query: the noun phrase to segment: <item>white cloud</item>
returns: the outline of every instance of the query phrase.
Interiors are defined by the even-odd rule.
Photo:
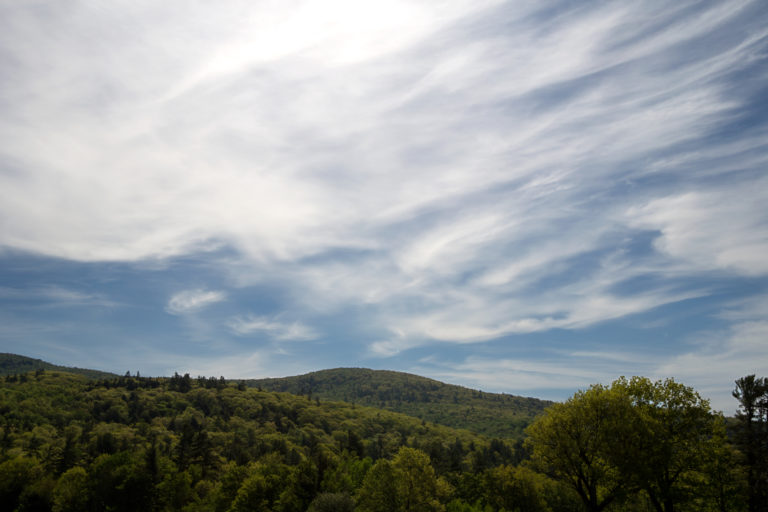
[[[735,323],[726,330],[718,332],[698,333],[697,343],[687,351],[666,361],[660,362],[655,368],[653,374],[659,378],[672,376],[688,385],[692,386],[703,396],[710,399],[714,409],[723,411],[728,414],[734,414],[738,405],[737,401],[731,396],[735,380],[749,374],[765,375],[768,358],[768,321],[765,320],[768,310],[762,309],[760,315],[751,320]]]
[[[99,294],[87,293],[82,291],[56,286],[30,287],[22,288],[6,287],[0,286],[0,299],[10,299],[18,301],[22,304],[26,301],[34,301],[36,305],[40,304],[36,301],[41,301],[44,306],[97,306],[112,307],[119,304]]]
[[[765,168],[765,146],[755,133],[751,143],[709,142],[714,129],[732,120],[751,100],[731,91],[730,73],[752,69],[763,52],[768,30],[755,20],[733,34],[732,21],[757,2],[729,2],[680,13],[691,5],[649,8],[645,4],[589,5],[537,23],[540,3],[397,2],[381,9],[340,1],[263,4],[244,1],[222,6],[138,3],[100,8],[48,6],[45,17],[21,3],[4,5],[0,14],[0,58],[9,65],[0,94],[0,220],[0,246],[81,261],[144,260],[232,246],[244,259],[232,284],[244,286],[267,276],[290,288],[298,306],[327,311],[362,304],[375,308],[375,327],[395,334],[372,345],[373,352],[390,355],[428,341],[477,342],[511,333],[580,328],[706,293],[702,290],[684,293],[665,283],[627,295],[614,288],[630,278],[671,277],[715,269],[751,276],[766,276],[766,183],[751,176]],[[309,339],[318,336],[311,328],[264,317],[237,317],[229,326],[238,334],[262,332],[276,339]],[[222,291],[188,290],[170,298],[168,311],[179,315],[225,299]],[[659,231],[653,255],[639,259],[628,247],[633,238],[646,231]],[[337,251],[360,254],[346,259],[324,257]],[[713,44],[689,44],[712,33]]]
[[[226,300],[226,294],[221,291],[216,291],[201,289],[193,289],[179,292],[175,294],[170,298],[166,307],[166,311],[172,314],[180,315],[199,311],[207,307],[212,304]]]
[[[319,334],[313,329],[299,322],[284,323],[271,318],[248,315],[244,317],[241,316],[231,319],[228,324],[232,331],[241,336],[245,336],[254,333],[264,333],[273,339],[280,341],[306,341],[318,338]]]
[[[647,229],[658,230],[662,234],[655,242],[656,248],[663,253],[684,261],[692,269],[721,269],[734,271],[743,275],[758,276],[768,274],[768,215],[768,181],[764,178],[748,185],[720,186],[715,190],[696,191],[652,200],[644,206],[632,208],[627,213],[631,224]]]
[[[553,396],[554,392],[571,389],[571,393],[577,389],[584,389],[597,382],[608,382],[620,376],[607,368],[592,364],[578,365],[560,360],[537,360],[500,358],[494,359],[479,357],[471,357],[457,364],[441,363],[417,368],[420,373],[434,378],[475,388],[498,392],[505,392],[524,395],[536,390],[542,395]],[[564,399],[568,395],[559,397]]]

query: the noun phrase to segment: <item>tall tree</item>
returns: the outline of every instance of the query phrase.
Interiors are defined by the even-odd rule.
[[[718,418],[711,413],[709,404],[692,389],[670,379],[654,382],[646,378],[618,379],[608,388],[598,385],[577,393],[565,403],[554,406],[528,429],[533,463],[552,477],[568,483],[579,495],[589,511],[598,512],[621,502],[632,493],[641,489],[657,512],[673,512],[683,503],[689,504],[704,494],[708,481],[707,464],[724,442],[724,437],[715,435]]]
[[[371,468],[364,479],[358,494],[358,509],[362,512],[390,512],[399,510],[399,502],[396,487],[395,476],[392,464],[388,459],[379,459]]]
[[[735,381],[736,387],[732,394],[739,402],[740,406],[737,416],[739,423],[736,438],[737,445],[744,455],[749,492],[748,497],[748,511],[753,512],[765,512],[768,508],[768,447],[768,378],[759,378],[752,374],[741,378]]]
[[[579,391],[564,403],[554,405],[526,430],[529,436],[528,444],[532,451],[532,461],[535,466],[553,478],[564,481],[576,491],[589,512],[600,512],[612,504],[621,502],[632,490],[614,462],[626,450],[626,444],[631,442],[632,437],[624,434],[631,425],[631,403],[628,395],[620,391],[607,388],[601,385],[594,385],[585,391]]]
[[[635,413],[633,417],[633,439],[638,439],[638,451],[634,457],[617,460],[622,472],[638,487],[644,490],[657,512],[674,512],[680,504],[689,502],[704,491],[707,454],[718,447],[714,429],[717,420],[710,410],[709,402],[701,397],[691,388],[670,379],[654,381],[640,377],[634,377],[630,380],[620,379],[612,385],[630,396]]]
[[[365,512],[441,512],[443,508],[437,497],[441,494],[440,486],[430,462],[429,456],[421,450],[402,446],[391,462],[381,458],[369,471],[364,480],[358,496],[358,510]]]
[[[396,487],[402,512],[425,512],[440,511],[442,507],[437,499],[438,491],[436,476],[428,455],[420,450],[403,446],[394,458],[392,464],[395,476]]]

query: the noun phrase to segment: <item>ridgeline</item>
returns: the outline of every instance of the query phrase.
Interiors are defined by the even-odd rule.
[[[441,382],[412,374],[390,371],[355,368],[338,368],[319,371],[293,377],[245,380],[246,385],[266,390],[288,392],[294,394],[353,403],[402,413],[427,421],[456,428],[461,428],[492,437],[512,439],[522,439],[524,429],[553,402],[533,398],[484,392]]]

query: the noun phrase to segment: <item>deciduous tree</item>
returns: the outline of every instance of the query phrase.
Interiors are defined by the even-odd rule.
[[[716,417],[711,413],[709,402],[701,397],[695,390],[671,379],[653,381],[638,376],[628,380],[621,378],[612,387],[631,397],[633,409],[632,430],[627,434],[638,443],[633,447],[637,452],[617,462],[633,484],[645,491],[657,512],[674,512],[679,504],[690,502],[696,496],[702,493],[705,482],[705,466],[708,453],[717,448],[715,434]]]
[[[628,434],[633,412],[629,396],[621,390],[614,390],[601,385],[594,385],[585,391],[579,391],[564,403],[552,405],[544,415],[528,428],[529,445],[532,449],[532,459],[534,466],[554,478],[564,481],[576,491],[590,512],[600,512],[613,503],[622,501],[632,489],[624,475],[616,464],[616,460],[622,458],[632,441]]]

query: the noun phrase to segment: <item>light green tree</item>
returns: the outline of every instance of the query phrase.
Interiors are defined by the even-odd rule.
[[[625,391],[594,385],[584,391],[579,391],[564,403],[554,405],[527,429],[529,446],[532,450],[532,462],[535,467],[551,477],[565,482],[576,491],[589,512],[600,512],[612,504],[620,502],[633,490],[615,462],[627,454],[634,442],[629,432],[633,414],[631,399]]]
[[[397,492],[402,512],[429,512],[444,510],[438,499],[438,483],[434,470],[431,465],[429,456],[421,450],[407,447],[402,447],[394,458],[392,464],[394,472]]]
[[[633,440],[630,452],[614,459],[622,468],[622,472],[638,487],[644,490],[653,506],[659,512],[675,512],[679,505],[692,502],[694,498],[706,492],[706,465],[710,454],[717,451],[724,442],[724,436],[716,436],[717,417],[711,413],[709,402],[701,397],[695,390],[671,379],[653,381],[642,377],[634,377],[629,380],[622,378],[613,383],[613,388],[627,394],[631,398],[634,415],[629,434]]]
[[[358,493],[358,510],[361,512],[391,512],[399,510],[399,502],[397,492],[393,467],[391,462],[385,459],[380,459],[373,465],[364,478],[362,485]]]
[[[588,511],[597,512],[621,503],[639,490],[657,512],[673,512],[677,510],[702,510],[701,499],[712,495],[708,488],[716,484],[712,469],[718,453],[724,456],[725,437],[718,429],[718,417],[711,413],[708,401],[703,399],[691,388],[669,379],[654,381],[642,377],[622,378],[608,387],[596,385],[577,393],[565,403],[555,405],[528,429],[534,465],[551,476],[568,483],[579,495]],[[723,496],[731,491],[731,483],[726,480],[722,482]],[[709,501],[724,500],[712,497]]]
[[[377,461],[367,474],[358,495],[358,510],[365,512],[442,512],[444,508],[440,501],[441,494],[445,499],[449,493],[448,485],[437,478],[430,462],[429,456],[421,450],[407,447],[401,447],[391,462],[384,459]]]
[[[80,467],[73,467],[68,470],[59,478],[53,491],[53,512],[78,512],[86,509],[88,501],[87,474],[84,468]]]

